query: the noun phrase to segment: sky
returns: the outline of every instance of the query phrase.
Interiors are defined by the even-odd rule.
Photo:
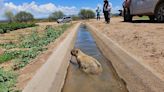
[[[29,12],[33,14],[35,18],[45,18],[49,16],[52,12],[57,11],[59,10],[63,12],[67,15],[79,14],[77,13],[81,10],[79,9],[91,9],[95,11],[96,7],[99,6],[102,8],[103,4],[103,0],[0,0],[0,20],[6,19],[4,15],[5,11],[11,11],[15,14],[21,11],[25,11]],[[117,13],[119,9],[123,8],[122,7],[122,4],[123,0],[109,0],[112,6],[112,11],[113,13]]]

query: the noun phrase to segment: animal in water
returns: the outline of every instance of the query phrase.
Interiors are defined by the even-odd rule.
[[[84,53],[79,49],[73,49],[71,52],[72,55],[75,56],[80,69],[86,73],[91,74],[96,74],[96,75],[101,73],[103,71],[102,66],[96,59]]]

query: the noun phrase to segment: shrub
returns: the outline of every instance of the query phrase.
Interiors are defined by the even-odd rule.
[[[14,15],[12,11],[6,11],[5,14],[6,19],[7,18],[10,23],[14,21]]]
[[[49,20],[52,21],[56,21],[56,20],[61,18],[64,17],[64,13],[61,11],[57,11],[53,13],[49,16]]]
[[[4,30],[2,29],[0,29],[0,34],[3,34],[4,32]]]
[[[75,20],[80,20],[80,17],[76,15],[73,15],[72,18],[72,20],[77,21]]]
[[[24,11],[20,11],[22,12],[17,13],[15,16],[16,21],[21,22],[25,22],[32,21],[34,18],[32,14]]]
[[[4,24],[0,24],[0,33],[3,34],[1,33],[6,33],[11,31],[23,28],[32,27],[37,26],[33,23],[8,23],[10,24],[6,23],[2,23]]]
[[[95,13],[91,10],[83,9],[79,12],[79,16],[83,19],[86,19],[95,18]]]

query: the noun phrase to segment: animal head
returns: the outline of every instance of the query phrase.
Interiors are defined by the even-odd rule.
[[[80,52],[80,49],[74,49],[71,51],[71,55],[72,55],[77,57],[79,52]]]

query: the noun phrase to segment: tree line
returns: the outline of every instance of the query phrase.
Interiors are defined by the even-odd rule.
[[[33,14],[30,13],[25,11],[21,11],[14,15],[13,12],[10,11],[6,11],[5,14],[6,19],[7,17],[8,22],[11,22],[9,23],[14,22],[30,22],[35,20]],[[79,13],[77,14],[79,15],[71,15],[72,19],[75,20],[84,19],[88,19],[95,18],[95,12],[93,10],[85,9],[81,9]],[[52,13],[51,13],[47,19],[46,17],[46,20],[51,21],[55,21],[60,18],[64,17],[66,15],[61,11],[56,11]]]

